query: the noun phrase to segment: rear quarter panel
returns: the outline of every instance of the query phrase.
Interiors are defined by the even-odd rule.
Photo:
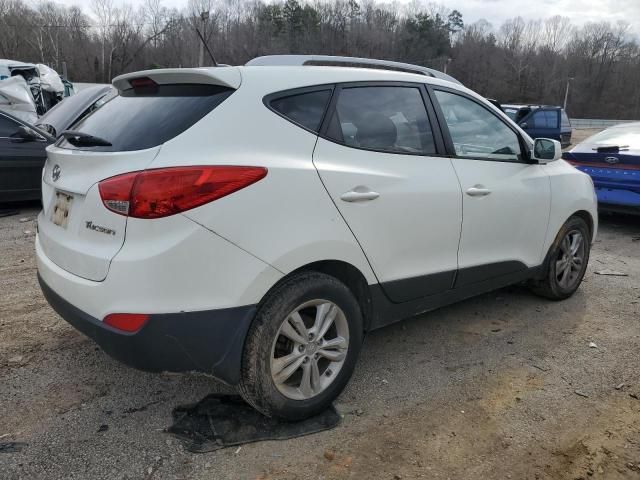
[[[268,78],[262,78],[261,84],[245,84],[210,114],[184,133],[163,145],[151,168],[181,165],[242,165],[267,167],[268,173],[264,179],[230,195],[184,213],[189,218],[286,274],[309,263],[324,260],[337,260],[346,262],[358,268],[369,283],[375,283],[375,277],[360,247],[327,193],[312,162],[312,155],[317,136],[276,115],[263,104],[263,97],[268,93],[285,89],[279,77],[272,87]]]

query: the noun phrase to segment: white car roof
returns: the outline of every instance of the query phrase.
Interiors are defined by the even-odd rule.
[[[449,81],[453,83],[462,84],[458,80],[447,74],[437,70],[427,67],[400,62],[385,60],[367,58],[321,55],[269,55],[255,58],[247,62],[246,66],[322,66],[347,67],[378,69],[389,70],[420,74]]]
[[[451,87],[470,92],[470,91],[458,83],[417,73],[413,73],[373,68],[369,68],[334,66],[254,66],[248,65],[230,67],[178,68],[150,70],[129,73],[116,77],[113,81],[113,85],[120,90],[130,87],[129,80],[141,77],[148,77],[160,84],[167,83],[208,83],[231,87],[237,89],[245,80],[253,82],[257,78],[263,86],[253,85],[263,91],[271,90],[276,91],[301,87],[343,82],[370,81],[392,81],[426,83]]]

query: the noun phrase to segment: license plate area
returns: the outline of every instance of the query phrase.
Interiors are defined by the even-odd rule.
[[[51,219],[52,223],[66,229],[68,224],[71,207],[73,200],[74,196],[63,192],[56,192],[55,204],[52,210]]]

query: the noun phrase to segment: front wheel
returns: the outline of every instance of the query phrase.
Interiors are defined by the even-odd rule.
[[[267,297],[259,309],[246,339],[243,357],[240,393],[246,401],[267,416],[275,416],[289,420],[297,420],[317,414],[328,406],[340,393],[348,381],[354,369],[362,341],[362,314],[358,303],[349,289],[336,278],[318,272],[306,272],[294,276],[276,288]]]
[[[549,253],[545,266],[545,276],[541,279],[532,284],[532,290],[536,293],[549,299],[560,300],[570,297],[580,285],[586,271],[590,253],[590,230],[585,221],[579,217],[571,217],[562,227]]]

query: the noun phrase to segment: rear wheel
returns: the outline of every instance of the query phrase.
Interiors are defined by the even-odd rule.
[[[579,217],[571,217],[562,227],[549,253],[545,267],[545,276],[532,285],[532,290],[536,293],[549,299],[560,300],[570,297],[580,285],[586,270],[590,253],[590,230],[585,221]]]
[[[240,392],[247,402],[267,416],[275,416],[290,420],[297,420],[317,414],[328,406],[340,393],[348,381],[354,369],[362,341],[362,316],[358,303],[348,288],[338,280],[328,275],[315,272],[307,272],[293,276],[270,293],[259,309],[247,337],[243,358]]]

